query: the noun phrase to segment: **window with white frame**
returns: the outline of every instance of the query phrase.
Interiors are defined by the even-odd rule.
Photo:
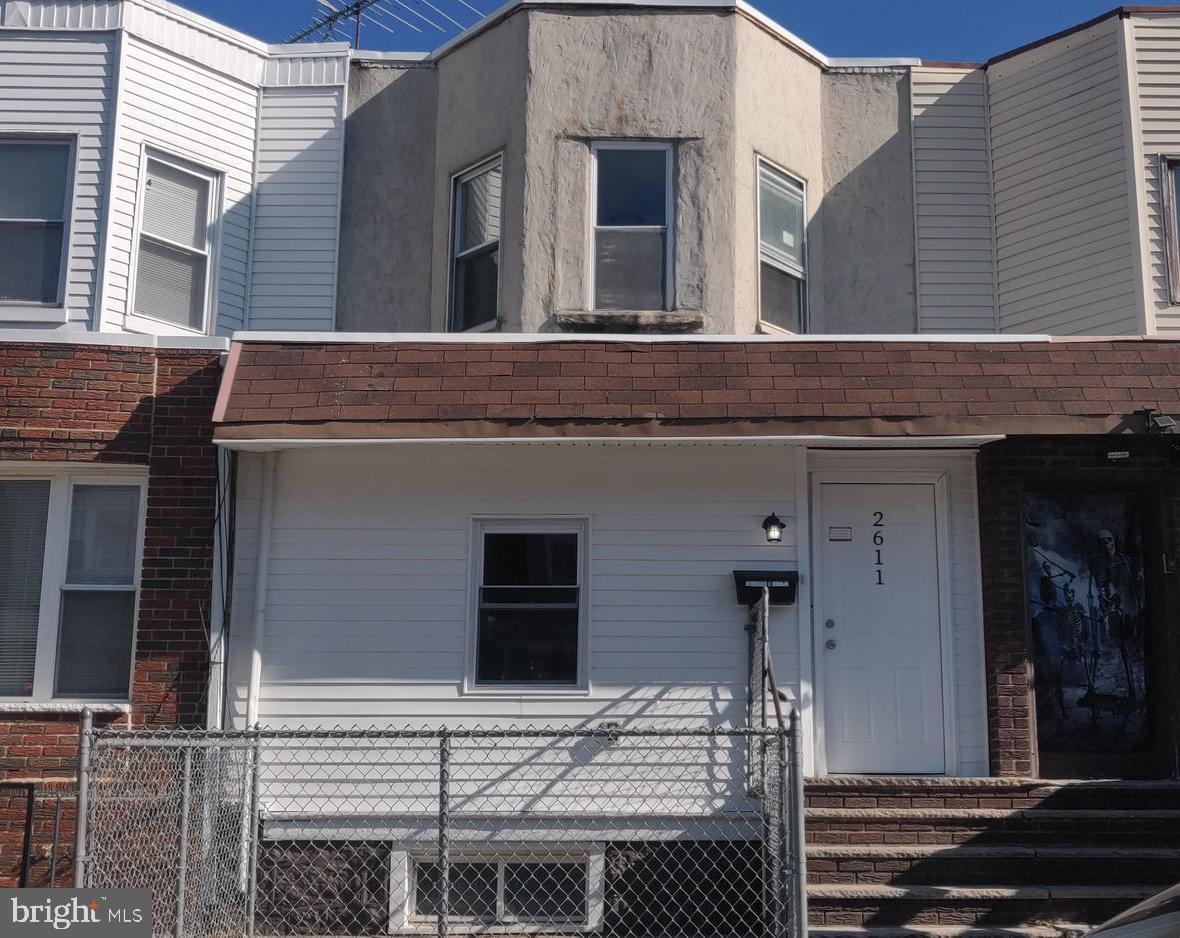
[[[606,141],[592,144],[593,168],[592,204],[593,234],[593,308],[607,310],[651,311],[672,308],[673,192],[673,152],[671,144],[639,141]]]
[[[453,331],[463,331],[488,327],[496,323],[499,312],[499,248],[501,221],[502,162],[499,156],[455,177],[452,201],[452,274],[450,326]]]
[[[1180,305],[1180,157],[1161,155],[1159,164],[1160,176],[1160,186],[1164,219],[1166,266],[1168,277],[1169,300],[1172,305]]]
[[[764,325],[790,332],[804,331],[806,320],[805,214],[803,184],[763,161],[758,162],[758,212],[760,272],[759,318]]]
[[[474,684],[485,686],[577,687],[584,679],[583,525],[579,524],[538,522],[534,524],[486,524],[478,526],[478,590],[474,647]]]
[[[495,926],[541,928],[554,932],[586,932],[599,928],[602,920],[604,855],[600,845],[588,849],[531,851],[526,848],[506,853],[455,850],[449,858],[447,921],[459,930],[495,930]],[[442,906],[442,869],[435,855],[396,853],[392,857],[391,923],[393,931],[435,931]]]
[[[211,260],[212,207],[218,179],[214,173],[162,156],[150,155],[145,158],[139,227],[134,314],[196,332],[206,332]]]
[[[73,152],[73,141],[60,138],[0,137],[0,303],[57,305],[61,304],[67,222]]]
[[[88,700],[126,700],[129,694],[138,580],[140,536],[144,487],[140,478],[56,474],[0,477],[0,698]]]

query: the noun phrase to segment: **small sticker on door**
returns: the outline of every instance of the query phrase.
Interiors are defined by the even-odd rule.
[[[852,526],[828,526],[828,537],[830,542],[841,542],[852,541],[853,537],[853,530]]]

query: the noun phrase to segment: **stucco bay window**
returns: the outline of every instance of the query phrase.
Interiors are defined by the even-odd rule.
[[[144,161],[133,311],[135,316],[196,332],[206,332],[210,302],[212,239],[215,197],[219,187],[217,175],[205,169],[158,154],[148,154]]]
[[[455,176],[452,197],[452,221],[450,327],[453,331],[479,330],[493,327],[499,314],[499,247],[502,207],[502,165],[500,156]]]
[[[472,683],[477,687],[575,688],[581,686],[585,676],[583,574],[583,529],[581,523],[481,524],[477,530],[477,586]]]
[[[69,197],[74,148],[71,140],[59,138],[18,137],[0,137],[0,304],[11,305],[23,304],[56,305],[61,304]]]
[[[139,566],[144,487],[139,477],[58,473],[0,476],[0,699],[37,701],[64,700],[126,700],[129,694]]]
[[[806,270],[804,184],[760,159],[758,163],[759,298],[759,318],[762,325],[790,332],[800,332],[806,328]]]
[[[592,293],[594,309],[644,311],[672,309],[673,149],[669,143],[640,141],[603,141],[592,144],[593,167],[592,180]]]

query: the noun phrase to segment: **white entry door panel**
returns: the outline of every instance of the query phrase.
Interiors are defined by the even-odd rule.
[[[827,483],[819,485],[815,622],[818,665],[822,672],[823,737],[829,773],[940,774],[946,771],[936,503],[933,483]]]

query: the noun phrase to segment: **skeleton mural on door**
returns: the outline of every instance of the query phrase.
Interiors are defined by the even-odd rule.
[[[1138,752],[1148,747],[1144,646],[1146,626],[1144,582],[1138,504],[1133,493],[1027,494],[1024,504],[1024,519],[1027,605],[1033,639],[1039,748],[1045,752]]]

